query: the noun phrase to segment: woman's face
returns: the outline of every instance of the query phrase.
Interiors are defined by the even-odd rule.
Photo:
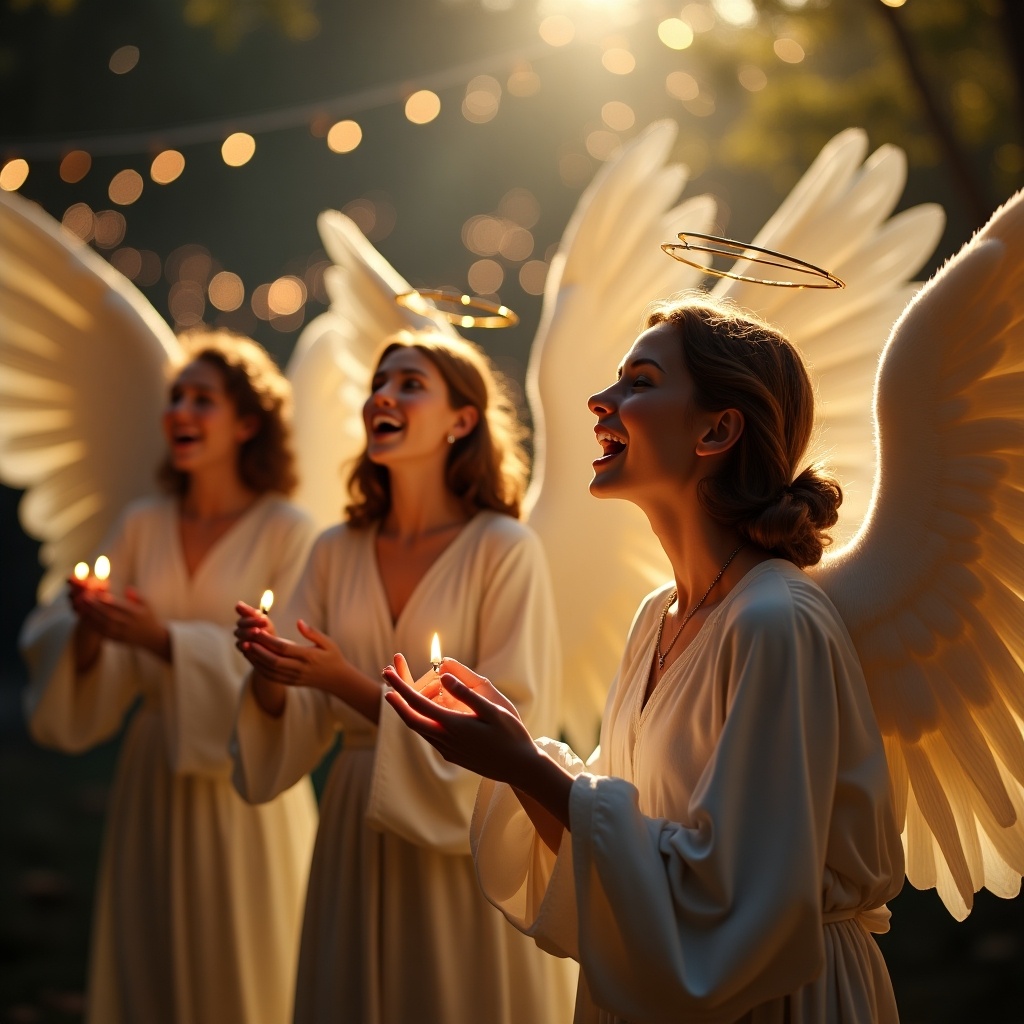
[[[461,436],[465,433],[466,410],[452,410],[447,384],[437,367],[425,354],[415,348],[399,347],[387,354],[378,367],[371,384],[371,392],[363,407],[363,415],[367,438],[367,455],[374,463],[387,466],[411,460],[447,459],[448,435]]]
[[[623,360],[615,383],[589,400],[589,408],[599,418],[594,430],[603,453],[593,462],[594,476],[589,489],[596,496],[641,499],[645,493],[657,494],[692,477],[697,466],[696,445],[704,430],[706,416],[694,405],[694,384],[683,360],[677,326],[661,323],[641,333]]]
[[[235,472],[239,447],[255,433],[256,425],[252,417],[240,417],[232,400],[225,391],[223,378],[219,369],[206,360],[198,359],[184,366],[172,383],[168,403],[163,414],[163,428],[173,466],[177,471],[189,473],[218,466],[228,467]]]

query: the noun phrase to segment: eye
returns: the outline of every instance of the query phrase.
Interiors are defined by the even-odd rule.
[[[654,382],[649,378],[643,375],[638,375],[633,380],[631,385],[633,388],[653,386]]]
[[[386,378],[382,375],[377,375],[372,379],[370,391],[375,392],[381,388],[386,382]]]
[[[412,391],[421,390],[425,387],[423,383],[418,377],[408,377],[403,380],[402,389]]]

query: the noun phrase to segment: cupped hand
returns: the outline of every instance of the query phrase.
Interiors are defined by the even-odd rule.
[[[310,643],[302,644],[279,637],[256,623],[257,617],[269,621],[266,616],[249,606],[244,606],[249,613],[239,617],[235,632],[237,647],[264,680],[286,686],[303,686],[322,690],[339,695],[349,664],[338,647],[329,637],[300,620],[297,624],[299,631]]]
[[[106,585],[98,585],[94,580],[87,585],[75,579],[70,594],[72,606],[84,626],[106,639],[146,649],[163,657],[170,657],[170,642],[168,628],[157,616],[150,605],[138,591],[127,586],[123,599],[115,596]]]

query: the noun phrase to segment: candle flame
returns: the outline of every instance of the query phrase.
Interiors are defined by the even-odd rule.
[[[432,639],[431,645],[430,660],[435,672],[440,665],[442,657],[439,635],[435,632]]]
[[[272,590],[268,589],[263,592],[260,602],[260,611],[264,613],[269,612],[273,605],[274,599],[274,595]]]
[[[94,574],[97,580],[103,581],[107,580],[110,574],[110,562],[107,556],[101,555],[96,560],[94,564]]]
[[[75,578],[80,581],[84,581],[88,576],[90,571],[87,563],[83,562],[78,562],[75,566],[73,572]]]

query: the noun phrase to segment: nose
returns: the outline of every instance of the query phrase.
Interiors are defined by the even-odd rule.
[[[614,410],[614,402],[611,396],[615,385],[613,385],[591,396],[588,400],[588,407],[593,414],[599,417],[606,416]]]

